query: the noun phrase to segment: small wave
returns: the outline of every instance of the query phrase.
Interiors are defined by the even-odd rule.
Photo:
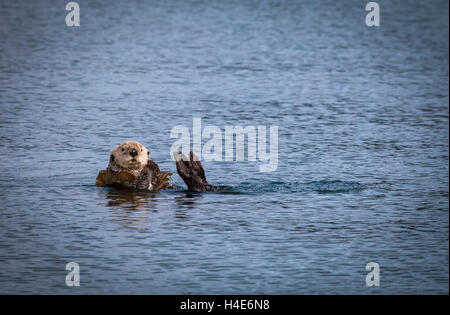
[[[351,181],[331,180],[318,180],[320,181],[303,182],[305,183],[297,182],[292,182],[292,183],[276,181],[263,183],[243,182],[229,190],[222,192],[225,193],[267,193],[271,192],[284,193],[310,192],[325,193],[345,193],[359,191],[366,189],[366,185]]]
[[[359,191],[364,190],[366,186],[357,182],[349,181],[331,180],[333,181],[322,180],[320,181],[314,181],[303,184],[309,186],[315,191],[321,193],[343,193],[355,191]]]

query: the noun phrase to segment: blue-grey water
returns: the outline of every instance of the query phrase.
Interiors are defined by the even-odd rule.
[[[224,294],[334,294],[392,294],[427,293],[448,294],[449,250],[449,107],[448,1],[380,1],[380,27],[366,27],[365,1],[80,1],[80,27],[68,27],[65,23],[67,1],[31,1],[17,0],[0,2],[0,293],[70,294],[75,293]],[[181,191],[132,192],[94,186],[97,172],[107,166],[110,149],[124,140],[142,141],[162,170],[177,172],[168,150],[175,141],[169,134],[175,125],[184,125],[192,131],[192,117],[201,118],[203,126],[279,126],[279,158],[276,172],[259,173],[260,162],[203,162],[210,183],[234,186],[225,193],[189,193]],[[380,287],[366,287],[366,263],[377,262],[380,267]],[[80,265],[80,287],[68,287],[65,281],[69,261]],[[175,174],[175,181],[183,188],[183,181]]]

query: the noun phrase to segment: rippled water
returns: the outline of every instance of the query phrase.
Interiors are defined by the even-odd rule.
[[[81,9],[80,28],[70,28],[65,25],[65,1],[12,1],[0,3],[0,261],[0,293],[294,293],[448,293],[449,125],[448,1],[380,1],[381,27],[365,27],[364,3],[357,1],[152,1],[78,1]],[[168,152],[175,139],[170,139],[170,129],[179,124],[192,128],[192,117],[201,117],[204,125],[279,125],[279,159],[277,172],[260,174],[257,162],[203,162],[210,182],[234,187],[222,193],[189,193],[181,191],[135,192],[95,187],[96,173],[107,166],[109,149],[128,138],[144,143],[163,170],[177,172]],[[81,266],[81,287],[67,287],[65,265],[72,260]],[[379,262],[381,273],[380,287],[365,287],[366,263]]]

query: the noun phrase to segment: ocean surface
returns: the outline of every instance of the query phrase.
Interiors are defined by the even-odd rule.
[[[115,293],[138,294],[449,294],[449,39],[448,1],[380,1],[380,27],[367,27],[365,1],[80,1],[80,27],[68,27],[65,23],[67,1],[13,1],[0,1],[0,293],[41,294]],[[108,165],[109,151],[123,140],[137,140],[145,145],[162,170],[177,173],[169,151],[176,138],[170,138],[171,129],[180,124],[192,130],[193,118],[200,118],[205,126],[278,126],[278,162],[276,172],[259,172],[260,161],[202,161],[209,183],[233,186],[223,193],[189,193],[178,175],[172,176],[180,188],[176,191],[136,192],[94,186],[97,173]],[[80,265],[80,287],[66,286],[66,263],[75,262]],[[375,262],[380,265],[380,286],[366,286],[366,263]]]

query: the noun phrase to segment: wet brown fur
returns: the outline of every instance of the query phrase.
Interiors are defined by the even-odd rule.
[[[159,190],[167,188],[171,188],[171,173],[160,171],[159,166],[153,161],[149,159],[150,154],[146,147],[138,142],[132,141],[127,141],[122,143],[113,149],[110,154],[110,158],[108,168],[104,171],[100,171],[96,181],[98,186],[119,186],[144,190]]]

